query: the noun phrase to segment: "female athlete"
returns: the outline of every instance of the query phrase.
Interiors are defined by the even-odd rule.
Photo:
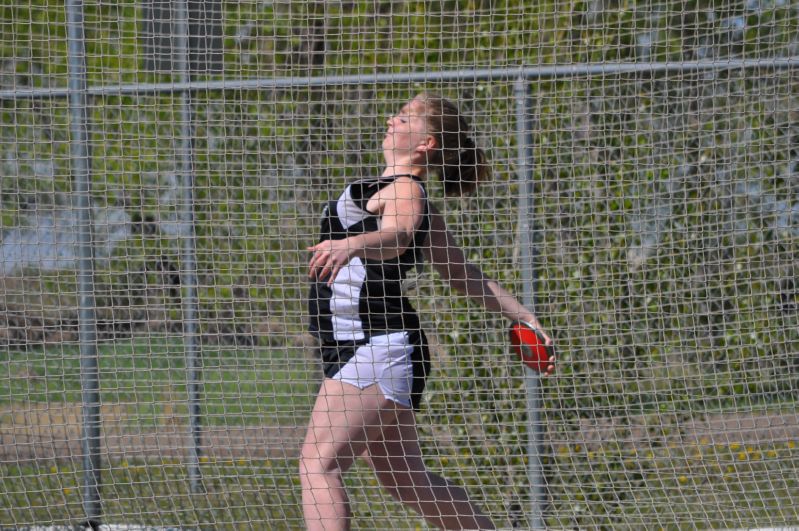
[[[427,470],[421,456],[415,418],[430,367],[427,344],[416,313],[402,292],[402,281],[407,271],[426,260],[457,291],[465,294],[488,309],[541,328],[537,317],[514,297],[467,260],[447,229],[443,217],[427,200],[428,177],[440,179],[447,197],[468,194],[491,175],[484,152],[471,139],[467,122],[452,102],[433,94],[419,94],[390,119],[382,146],[386,164],[382,175],[353,182],[323,209],[320,243],[310,247],[309,275],[312,279],[309,301],[310,331],[319,338],[325,378],[318,393],[301,451],[300,473],[304,519],[309,530],[348,530],[352,513],[341,477],[358,458],[363,458],[374,471],[381,485],[396,499],[415,510],[433,526],[449,529],[494,529],[493,522],[472,503],[464,489]],[[547,372],[554,371],[554,356]],[[544,333],[548,345],[553,341]]]

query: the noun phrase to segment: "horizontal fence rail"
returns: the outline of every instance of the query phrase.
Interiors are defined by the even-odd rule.
[[[749,60],[745,59],[732,59],[720,61],[701,61],[642,63],[637,62],[538,66],[510,68],[463,70],[435,72],[395,73],[334,76],[320,76],[203,81],[193,81],[92,86],[86,89],[86,95],[96,97],[159,94],[173,94],[182,92],[256,90],[297,87],[310,87],[415,82],[442,82],[528,79],[555,79],[573,77],[630,74],[667,74],[701,72],[717,70],[791,69],[799,67],[799,57]],[[69,88],[27,88],[0,91],[0,100],[62,98],[66,98],[71,93]]]

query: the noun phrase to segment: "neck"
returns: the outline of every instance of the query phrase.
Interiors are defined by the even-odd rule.
[[[395,164],[387,164],[383,172],[382,176],[387,177],[395,175],[412,175],[418,177],[425,177],[427,173],[427,168],[419,165],[393,163]]]

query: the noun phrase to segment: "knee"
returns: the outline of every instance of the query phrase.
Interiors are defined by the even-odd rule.
[[[323,465],[323,458],[319,453],[315,447],[315,445],[307,444],[308,443],[302,445],[299,460],[299,469],[301,474],[305,474],[317,472],[321,472],[325,468]]]

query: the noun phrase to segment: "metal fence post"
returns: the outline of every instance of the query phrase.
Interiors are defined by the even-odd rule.
[[[94,276],[93,222],[91,198],[91,168],[88,132],[86,63],[83,6],[82,0],[67,0],[66,5],[67,30],[71,168],[75,187],[72,198],[74,207],[78,214],[78,228],[77,241],[79,258],[78,269],[80,366],[80,376],[82,395],[82,442],[83,477],[82,494],[84,511],[88,522],[93,526],[98,523],[101,516],[100,488],[101,482],[100,471],[101,467],[100,444],[101,427],[98,354],[97,349],[97,327],[95,309]]]
[[[200,402],[201,398],[200,386],[201,360],[198,327],[199,304],[197,291],[196,252],[196,238],[194,222],[194,172],[193,155],[194,133],[190,89],[181,90],[180,103],[180,122],[181,138],[179,151],[181,202],[180,212],[182,245],[182,260],[181,274],[183,317],[191,446],[189,456],[188,472],[191,491],[195,493],[203,492],[202,477],[199,463],[202,443]],[[175,25],[177,29],[176,65],[181,84],[188,85],[191,80],[189,68],[189,34],[188,19],[189,13],[186,0],[177,0],[176,5]]]
[[[517,166],[520,199],[519,204],[519,229],[521,272],[523,287],[522,299],[525,306],[535,308],[535,275],[533,263],[534,255],[534,215],[532,198],[533,188],[532,161],[532,123],[530,119],[531,109],[528,86],[530,82],[522,76],[515,81],[514,88],[516,108]],[[542,427],[540,417],[541,396],[539,375],[531,369],[527,369],[525,376],[528,422],[528,476],[531,492],[531,503],[529,509],[529,523],[532,529],[544,529],[543,508],[546,501],[546,494],[541,457]]]

